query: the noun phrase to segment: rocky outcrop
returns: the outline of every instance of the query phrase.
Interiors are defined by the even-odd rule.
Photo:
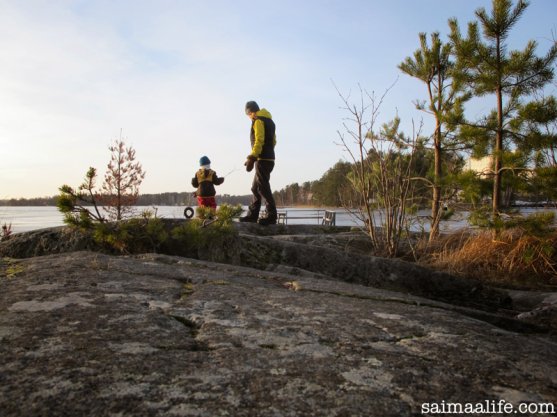
[[[369,286],[399,291],[464,306],[493,311],[510,307],[510,299],[506,292],[487,287],[480,282],[462,279],[443,273],[433,271],[408,262],[365,255],[366,247],[370,250],[368,241],[361,232],[354,232],[347,228],[333,228],[299,225],[263,227],[256,224],[235,223],[238,234],[211,242],[194,250],[179,240],[171,238],[156,250],[162,253],[267,270],[287,271],[291,274],[320,275]],[[0,245],[0,256],[20,258],[88,249],[98,251],[107,251],[102,246],[96,243],[89,234],[68,228],[57,228],[37,231],[19,235]],[[166,225],[169,230],[184,221],[167,220]]]
[[[342,251],[333,245],[324,243],[340,238],[329,235],[314,235],[310,243],[299,243],[300,237],[289,235],[261,236],[249,234],[241,234],[241,244],[233,246],[237,252],[228,260],[232,263],[268,270],[290,268],[290,274],[300,270],[320,274],[346,281],[373,287],[394,290],[461,305],[493,310],[510,306],[511,301],[506,292],[492,289],[477,281],[463,279],[444,273],[429,270],[418,265],[400,260],[361,255],[352,251]],[[340,236],[341,241],[347,237]]]
[[[514,308],[520,311],[516,318],[526,323],[530,323],[542,328],[551,329],[552,332],[557,333],[557,292],[523,291],[510,291],[509,294],[513,300]]]
[[[157,246],[156,250],[161,253],[255,268],[260,270],[282,272],[294,276],[333,279],[402,292],[469,308],[476,313],[479,309],[496,314],[486,314],[481,318],[514,329],[518,328],[516,318],[522,323],[524,331],[557,331],[557,302],[541,302],[540,297],[529,291],[519,296],[519,292],[496,289],[477,281],[462,279],[444,273],[433,271],[405,261],[370,256],[371,247],[365,234],[347,227],[328,227],[305,225],[281,225],[266,227],[248,223],[234,223],[237,233],[200,245],[191,245],[172,236],[171,230],[184,224],[184,220],[165,219],[164,223],[171,237],[162,245]],[[90,233],[74,229],[61,227],[41,230],[15,235],[10,240],[0,243],[0,256],[23,258],[84,250],[111,253],[116,251],[94,241]],[[526,297],[530,299],[529,303],[522,301]]]
[[[78,229],[67,227],[55,227],[51,228],[41,229],[28,232],[11,235],[9,239],[0,243],[0,256],[4,257],[19,258],[25,258],[84,250],[99,250],[103,249],[93,241],[91,234]]]
[[[321,275],[268,271],[164,255],[148,254],[123,257],[84,251],[16,260],[3,258],[0,268],[0,411],[2,416],[250,416],[420,416],[424,404],[447,402],[463,404],[505,400],[516,407],[525,402],[557,404],[557,342],[552,335],[526,334],[481,320],[487,313],[401,293],[346,282]]]

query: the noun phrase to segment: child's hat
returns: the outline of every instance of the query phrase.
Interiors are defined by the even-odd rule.
[[[200,159],[199,164],[200,162],[200,166],[209,165],[211,163],[210,159],[206,156],[202,156]]]

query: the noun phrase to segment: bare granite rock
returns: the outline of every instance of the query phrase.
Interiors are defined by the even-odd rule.
[[[99,245],[94,242],[90,234],[82,231],[82,230],[69,227],[53,227],[25,232],[12,235],[9,239],[0,243],[0,256],[4,257],[19,258],[24,258],[84,250],[100,250]]]
[[[369,239],[359,231],[344,227],[328,227],[304,225],[280,225],[267,227],[246,223],[235,223],[236,233],[213,240],[204,245],[192,245],[169,234],[170,238],[163,244],[151,249],[160,253],[255,268],[262,270],[286,273],[293,276],[334,279],[411,294],[468,308],[471,316],[478,317],[478,310],[487,311],[495,314],[483,314],[481,318],[508,329],[533,332],[546,331],[557,333],[557,324],[555,303],[549,305],[530,291],[521,296],[518,292],[496,289],[478,281],[459,278],[445,273],[433,271],[405,261],[369,256]],[[86,250],[114,254],[116,250],[94,241],[91,233],[64,227],[39,230],[15,235],[10,240],[0,243],[0,256],[22,258]],[[169,233],[174,228],[184,224],[184,220],[165,219],[164,223]]]
[[[16,260],[3,258],[0,268],[0,414],[4,416],[328,416],[417,416],[423,403],[475,403],[504,400],[517,405],[526,402],[557,404],[557,341],[554,336],[511,331],[483,320],[489,313],[409,295],[307,274],[290,275],[287,271],[267,271],[157,254],[120,257],[91,252],[76,252]]]
[[[432,271],[415,264],[399,260],[376,257],[362,254],[366,238],[361,232],[350,232],[349,228],[337,228],[302,225],[282,225],[263,227],[256,224],[236,223],[237,234],[231,235],[194,249],[172,237],[163,245],[157,248],[158,252],[210,261],[250,267],[265,270],[290,270],[289,274],[309,272],[315,276],[321,275],[359,284],[398,291],[460,305],[492,311],[511,307],[511,299],[505,291],[496,290],[477,281],[463,279],[444,273]],[[0,244],[0,256],[20,258],[83,250],[106,251],[107,249],[93,240],[90,234],[69,228],[53,228],[24,233]],[[179,220],[165,220],[168,230],[184,222]],[[347,249],[355,243],[360,249],[355,251]]]

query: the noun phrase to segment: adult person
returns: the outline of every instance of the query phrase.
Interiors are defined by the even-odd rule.
[[[265,109],[260,109],[258,105],[255,101],[248,101],[245,106],[245,112],[251,121],[250,142],[251,140],[251,152],[247,157],[245,164],[247,172],[251,172],[255,166],[255,173],[251,189],[253,196],[252,202],[249,207],[247,215],[240,218],[240,222],[257,222],[262,225],[277,224],[277,211],[270,185],[270,175],[273,170],[275,163],[275,154],[274,150],[276,143],[275,124],[272,119],[270,112]],[[266,203],[266,216],[259,218],[259,214],[263,198]]]

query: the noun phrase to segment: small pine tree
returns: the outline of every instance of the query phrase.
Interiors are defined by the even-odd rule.
[[[431,36],[431,47],[428,43],[426,33],[419,33],[420,49],[416,50],[413,57],[408,57],[399,65],[399,69],[405,73],[422,81],[427,87],[429,103],[416,101],[416,108],[434,116],[435,122],[435,130],[433,136],[434,165],[432,189],[432,201],[430,241],[439,235],[439,224],[442,216],[441,205],[444,175],[442,168],[445,159],[450,159],[447,151],[449,147],[447,133],[454,129],[449,120],[459,117],[464,103],[470,96],[459,92],[458,84],[453,82],[452,75],[454,64],[451,60],[452,47],[451,43],[443,43],[440,38],[439,33],[435,32]]]
[[[110,219],[118,221],[122,220],[125,216],[131,212],[131,207],[136,203],[139,196],[139,187],[145,176],[141,163],[135,161],[135,150],[131,147],[126,147],[124,141],[120,139],[115,141],[109,148],[111,152],[111,159],[107,167],[104,183],[102,187],[101,201],[107,212]]]
[[[79,186],[77,190],[68,185],[64,185],[59,188],[60,192],[57,202],[57,206],[60,212],[64,213],[64,222],[69,225],[87,228],[94,222],[104,223],[105,219],[100,212],[98,205],[99,197],[95,190],[96,172],[96,168],[90,167],[86,174],[84,182]],[[93,207],[94,211],[91,210],[85,206]]]
[[[131,147],[126,147],[124,141],[120,140],[108,147],[112,154],[105,177],[105,181],[99,192],[96,188],[97,170],[91,166],[86,174],[84,182],[76,189],[66,184],[59,188],[60,192],[57,202],[57,207],[64,215],[64,222],[70,225],[89,228],[95,223],[102,223],[106,221],[105,214],[109,214],[107,219],[121,221],[131,210],[131,206],[137,202],[139,191],[139,186],[144,178],[145,174],[140,163],[135,162],[135,150]]]

